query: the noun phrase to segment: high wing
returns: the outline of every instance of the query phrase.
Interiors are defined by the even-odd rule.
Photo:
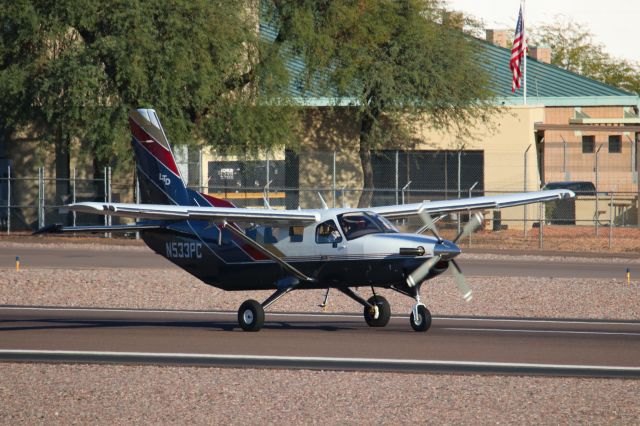
[[[572,198],[576,195],[570,190],[558,189],[560,190],[550,190],[522,193],[516,193],[493,196],[488,196],[458,199],[433,201],[423,201],[422,203],[377,207],[370,208],[368,210],[390,219],[406,217],[416,215],[420,209],[422,209],[432,215],[436,215],[462,211],[492,209],[498,209],[540,202],[567,199]]]
[[[202,207],[154,204],[107,203],[95,202],[83,202],[68,205],[64,207],[71,211],[94,214],[143,219],[174,220],[205,220],[235,222],[259,222],[263,224],[270,223],[274,224],[295,222],[302,225],[316,222],[320,220],[320,213],[312,211],[286,210],[256,209],[216,207]]]

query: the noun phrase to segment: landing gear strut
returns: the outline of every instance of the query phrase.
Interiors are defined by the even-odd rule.
[[[414,306],[410,315],[410,324],[414,331],[421,332],[425,332],[430,328],[432,319],[430,311],[426,307],[421,301],[419,293],[420,289],[420,286],[416,286],[413,296],[417,303]]]

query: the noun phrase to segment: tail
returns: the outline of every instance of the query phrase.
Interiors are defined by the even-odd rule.
[[[176,205],[199,206],[233,207],[228,201],[215,198],[187,188],[178,168],[169,143],[155,110],[151,109],[130,110],[129,117],[129,122],[132,135],[132,145],[136,160],[136,167],[140,189],[140,201],[145,204],[171,204]]]

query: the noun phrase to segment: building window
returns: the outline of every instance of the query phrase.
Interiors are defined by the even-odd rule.
[[[589,136],[582,136],[582,153],[594,153],[595,143],[595,136],[591,135]]]
[[[609,139],[608,147],[609,145],[609,153],[621,153],[621,136],[619,135],[610,135],[608,141]]]

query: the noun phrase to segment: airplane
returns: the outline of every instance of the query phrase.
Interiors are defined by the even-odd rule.
[[[431,314],[419,296],[423,283],[445,272],[450,267],[463,298],[470,301],[472,293],[455,258],[462,252],[456,243],[476,230],[483,221],[481,213],[473,213],[462,231],[452,240],[443,239],[437,231],[435,222],[452,212],[476,212],[574,197],[574,193],[563,189],[377,207],[363,208],[328,208],[324,200],[322,209],[282,210],[267,208],[237,208],[229,201],[187,188],[179,171],[169,143],[156,111],[152,109],[130,110],[129,119],[142,203],[80,202],[65,206],[68,211],[132,218],[137,221],[130,225],[90,226],[71,226],[51,225],[35,232],[93,232],[138,231],[148,247],[206,284],[228,291],[273,290],[272,294],[261,302],[252,299],[242,302],[237,314],[239,326],[245,331],[254,332],[262,329],[265,319],[265,310],[291,291],[326,288],[325,306],[330,289],[335,289],[361,305],[365,322],[372,327],[385,327],[390,320],[391,308],[386,298],[375,292],[376,288],[390,289],[414,299],[415,303],[409,315],[411,328],[419,332],[427,331],[431,324]],[[415,233],[401,233],[391,221],[418,215],[426,224]],[[371,297],[366,299],[353,290],[357,287],[371,288]],[[431,235],[422,235],[428,230]]]

